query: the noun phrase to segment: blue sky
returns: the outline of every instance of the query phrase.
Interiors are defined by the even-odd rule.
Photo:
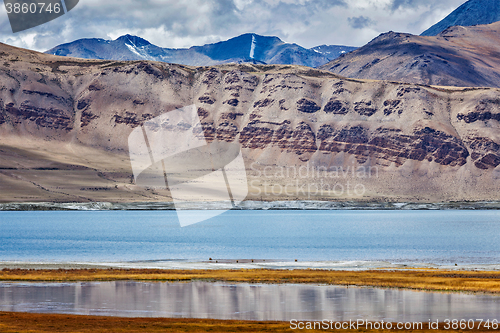
[[[209,43],[225,40],[246,32],[277,36],[287,42],[300,44],[305,47],[329,44],[361,46],[380,34],[391,30],[419,34],[461,5],[465,0],[312,0],[105,0],[80,0],[79,4],[70,12],[55,20],[23,32],[12,34],[5,8],[1,5],[0,14],[0,42],[40,51],[44,51],[57,45],[81,38],[96,38],[113,39],[128,33],[142,37],[159,46],[176,48]]]

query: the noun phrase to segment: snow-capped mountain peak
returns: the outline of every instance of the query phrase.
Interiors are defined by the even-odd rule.
[[[201,46],[196,46],[186,49],[174,49],[164,48],[154,45],[142,38],[131,35],[124,35],[112,41],[100,39],[82,39],[69,43],[60,45],[46,52],[53,55],[69,56],[92,59],[129,60],[147,60],[168,62],[189,65],[213,65],[232,62],[240,63],[245,62],[268,64],[289,64],[316,67],[324,64],[340,55],[342,51],[349,52],[356,48],[352,47],[323,45],[317,48],[307,49],[295,44],[284,43],[280,38],[273,36],[263,36],[253,33],[247,33],[228,40]]]
[[[140,37],[127,34],[125,35],[120,37],[115,40],[118,41],[125,43],[129,43],[133,46],[136,47],[140,47],[145,46],[152,45],[150,42]]]

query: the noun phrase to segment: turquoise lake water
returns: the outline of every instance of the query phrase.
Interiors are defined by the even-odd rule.
[[[448,264],[496,264],[500,262],[500,211],[460,211],[448,210],[444,211],[229,211],[215,218],[188,227],[180,228],[175,211],[83,211],[61,212],[0,212],[0,261],[24,261],[121,262],[167,260],[205,260],[209,258],[230,259],[244,258],[310,261],[345,261],[354,260]]]

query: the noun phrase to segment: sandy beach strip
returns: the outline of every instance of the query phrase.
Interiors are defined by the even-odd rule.
[[[500,264],[439,264],[416,262],[399,262],[377,261],[358,260],[336,261],[315,261],[264,259],[222,259],[210,258],[211,260],[198,261],[194,260],[181,260],[177,259],[167,260],[128,261],[106,262],[51,262],[44,261],[38,262],[28,261],[0,261],[0,270],[5,269],[31,269],[35,270],[66,269],[107,269],[111,268],[120,269],[150,269],[173,270],[228,270],[251,269],[286,270],[305,270],[309,269],[324,270],[334,270],[351,271],[380,269],[391,270],[407,269],[411,268],[416,269],[433,269],[457,271],[500,271]]]

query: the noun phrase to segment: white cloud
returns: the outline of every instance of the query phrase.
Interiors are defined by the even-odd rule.
[[[235,5],[238,10],[241,11],[245,9],[246,7],[251,5],[253,1],[254,0],[234,0]]]

